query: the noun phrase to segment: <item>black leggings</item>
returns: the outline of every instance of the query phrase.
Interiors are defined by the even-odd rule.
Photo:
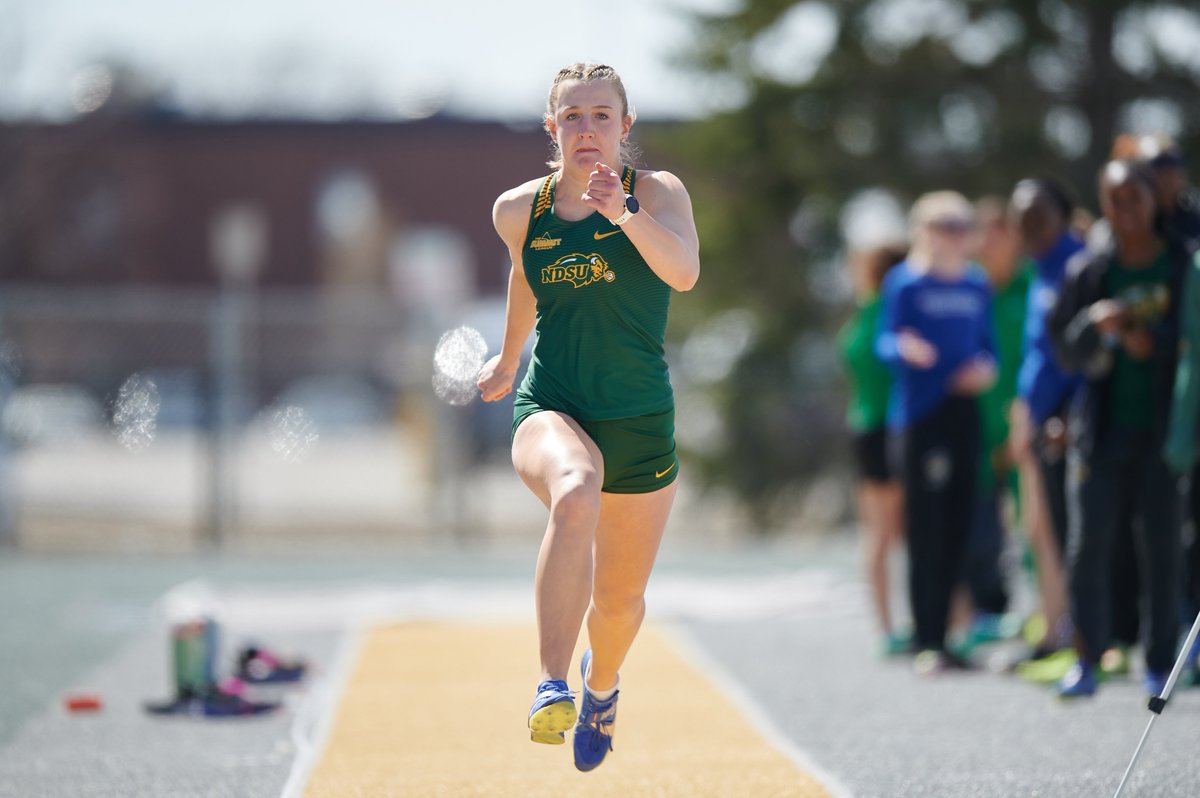
[[[1147,432],[1113,428],[1086,460],[1074,452],[1068,465],[1069,529],[1067,556],[1072,617],[1077,631],[1077,644],[1081,657],[1094,664],[1112,641],[1112,580],[1115,546],[1126,508],[1131,508],[1142,597],[1142,620],[1146,665],[1152,671],[1168,671],[1174,661],[1179,623],[1178,602],[1180,592],[1182,549],[1180,535],[1177,486]]]
[[[915,641],[919,649],[944,649],[952,593],[962,574],[962,561],[973,518],[981,443],[980,422],[976,399],[950,396],[929,416],[904,429],[901,459],[905,501],[904,511],[909,565],[909,589],[915,628]]]

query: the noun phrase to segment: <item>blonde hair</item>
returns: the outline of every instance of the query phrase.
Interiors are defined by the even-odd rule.
[[[951,216],[962,219],[974,221],[976,217],[974,205],[963,195],[955,191],[944,190],[924,194],[914,203],[909,218],[911,243],[910,261],[927,264],[929,260],[928,226],[937,219]]]
[[[602,81],[611,84],[617,93],[620,101],[622,119],[629,117],[636,120],[636,112],[631,109],[622,80],[614,68],[604,64],[578,62],[560,69],[550,87],[544,119],[544,129],[549,133],[549,122],[557,114],[559,88],[564,82],[575,80],[586,83],[594,81]],[[620,157],[624,163],[632,163],[637,154],[636,148],[626,139],[621,142]],[[556,170],[562,166],[562,153],[556,141],[552,135],[552,155],[546,164]]]

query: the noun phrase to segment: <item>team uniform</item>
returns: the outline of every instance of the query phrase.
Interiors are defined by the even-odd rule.
[[[538,411],[559,411],[576,421],[598,446],[604,459],[603,491],[611,493],[649,493],[670,485],[678,475],[674,428],[674,401],[664,351],[671,288],[656,275],[622,230],[598,212],[578,221],[565,221],[554,214],[556,175],[547,176],[533,202],[522,257],[525,276],[536,300],[535,341],[530,365],[515,395],[513,435],[524,420]],[[637,173],[627,165],[621,178],[626,194],[633,194]]]

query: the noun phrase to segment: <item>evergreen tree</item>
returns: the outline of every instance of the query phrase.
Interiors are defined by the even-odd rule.
[[[685,59],[702,79],[738,98],[731,109],[696,124],[655,128],[647,145],[671,152],[692,193],[703,240],[704,273],[697,301],[680,304],[682,328],[730,307],[749,309],[758,320],[753,340],[728,378],[707,390],[725,420],[727,435],[701,459],[710,480],[730,485],[755,508],[764,528],[773,520],[769,511],[796,481],[827,467],[841,440],[841,394],[832,352],[832,332],[845,313],[847,295],[836,290],[842,259],[837,215],[847,199],[868,187],[884,188],[906,204],[925,191],[951,187],[972,196],[1006,193],[1024,175],[1050,175],[1065,180],[1085,206],[1094,206],[1094,178],[1117,132],[1163,130],[1177,136],[1188,153],[1197,153],[1200,107],[1195,97],[1200,68],[1200,12],[1193,3],[1042,0],[999,2],[976,0],[748,0],[731,13],[698,17],[699,37]]]

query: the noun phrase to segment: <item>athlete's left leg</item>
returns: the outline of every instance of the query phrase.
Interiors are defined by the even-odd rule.
[[[600,518],[595,537],[592,599],[587,616],[587,625],[592,654],[587,683],[595,691],[605,691],[615,686],[618,672],[641,625],[645,612],[644,594],[678,486],[676,481],[668,486],[652,493],[634,494],[601,493]]]

